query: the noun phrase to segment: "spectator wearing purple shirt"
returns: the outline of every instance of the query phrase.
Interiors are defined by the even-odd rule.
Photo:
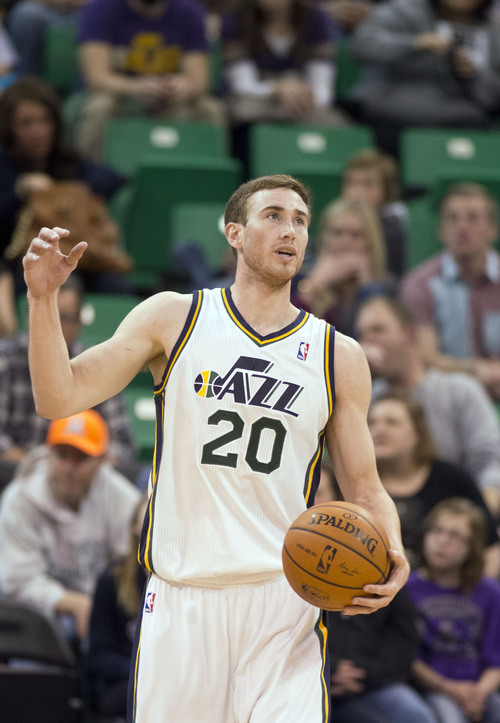
[[[77,116],[75,128],[75,144],[87,158],[98,160],[102,157],[104,130],[107,120],[114,115],[145,115],[171,119],[224,123],[223,103],[208,95],[210,86],[210,66],[205,27],[205,9],[195,0],[91,0],[83,9],[79,31],[80,63],[86,92],[76,97],[72,113]]]
[[[445,723],[500,723],[500,582],[483,576],[486,525],[483,513],[476,505],[462,498],[454,497],[443,501],[434,507],[425,520],[419,569],[412,573],[407,584],[407,589],[416,608],[421,641],[420,650],[413,667],[415,677],[429,703]]]

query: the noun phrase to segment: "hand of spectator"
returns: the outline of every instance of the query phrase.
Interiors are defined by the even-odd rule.
[[[441,691],[443,693],[456,702],[464,714],[468,715],[468,710],[469,702],[474,696],[474,689],[477,685],[475,682],[466,680],[457,680],[447,679]]]
[[[460,78],[469,79],[475,75],[476,69],[469,52],[466,48],[460,47],[452,49],[451,57],[451,61],[453,69]]]
[[[326,266],[324,273],[329,273],[331,283],[340,283],[355,279],[362,283],[368,283],[371,279],[370,262],[368,254],[350,250],[340,251],[342,252],[328,253],[320,253],[318,257],[318,266]]]
[[[92,600],[91,596],[75,591],[67,591],[65,595],[58,602],[55,607],[55,611],[59,614],[68,614],[74,617],[76,632],[79,638],[85,638],[88,634],[90,617],[92,606]]]
[[[330,691],[333,696],[337,696],[359,694],[364,691],[364,681],[366,674],[364,670],[358,667],[350,660],[344,659],[340,659],[337,664],[334,672],[331,676],[331,684]]]
[[[314,103],[313,93],[311,88],[303,81],[297,78],[285,78],[276,82],[274,89],[274,94],[289,115],[291,119],[298,121],[302,120],[310,113]]]
[[[466,700],[465,699],[463,709],[466,715],[475,723],[481,723],[485,711],[487,692],[481,688],[478,682],[473,683]]]
[[[443,37],[437,33],[433,32],[426,32],[416,36],[414,40],[414,47],[418,50],[426,50],[443,57],[447,54],[451,46],[451,39]]]
[[[193,90],[190,82],[188,78],[181,74],[176,74],[172,73],[167,75],[162,78],[165,97],[169,103],[176,105],[185,103],[187,101],[193,96]]]
[[[496,400],[500,400],[500,360],[492,359],[481,359],[476,361],[474,366],[475,374],[478,379],[485,387],[491,396]]]
[[[485,501],[490,511],[494,518],[500,520],[500,489],[491,486],[489,487],[485,487],[481,490]]]
[[[152,108],[161,105],[165,100],[166,95],[165,88],[164,79],[158,76],[142,75],[130,79],[130,92],[131,96],[137,99],[147,107]]]
[[[23,200],[27,199],[32,191],[48,189],[53,184],[53,180],[48,174],[34,172],[32,173],[24,173],[19,176],[15,184],[15,192],[18,197]]]

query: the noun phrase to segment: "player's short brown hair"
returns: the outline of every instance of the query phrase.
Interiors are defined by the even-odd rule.
[[[304,202],[308,210],[309,220],[311,215],[311,203],[309,191],[303,183],[297,179],[289,175],[283,174],[273,174],[259,177],[248,181],[244,183],[233,193],[228,202],[225,209],[224,220],[225,225],[232,222],[246,225],[248,218],[248,200],[256,193],[263,190],[270,190],[280,188],[287,188],[296,192]]]

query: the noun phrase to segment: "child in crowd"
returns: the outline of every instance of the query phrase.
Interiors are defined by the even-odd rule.
[[[500,582],[483,576],[486,527],[483,511],[469,500],[456,497],[444,500],[433,508],[425,520],[420,565],[411,575],[406,587],[417,610],[421,642],[419,655],[413,667],[416,679],[428,701],[443,723],[500,723]]]

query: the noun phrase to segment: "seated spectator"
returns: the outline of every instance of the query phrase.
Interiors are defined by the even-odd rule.
[[[5,597],[34,605],[59,617],[69,636],[82,640],[87,637],[93,596],[97,577],[110,561],[126,554],[131,520],[140,493],[129,481],[115,470],[106,459],[109,435],[105,422],[97,412],[90,410],[71,417],[51,422],[45,444],[32,451],[19,470],[15,479],[3,492],[0,508],[0,586]]]
[[[12,274],[6,264],[0,260],[0,338],[10,335],[17,329],[17,320],[15,302],[14,282]]]
[[[429,703],[443,723],[500,723],[500,582],[483,577],[485,542],[487,538],[487,526],[481,510],[468,500],[455,497],[443,501],[430,512],[424,523],[423,542],[418,569],[411,574],[406,586],[417,612],[420,637],[420,649],[413,667],[415,677]]]
[[[444,252],[437,254],[406,275],[402,282],[400,292],[401,298],[411,309],[419,326],[418,333],[419,346],[425,362],[444,371],[460,371],[472,374],[481,381],[494,399],[500,400],[500,255],[492,247],[498,236],[498,206],[495,199],[479,184],[457,184],[448,189],[441,201],[439,235],[445,247]]]
[[[88,667],[93,707],[96,712],[103,716],[121,716],[125,718],[127,710],[127,692],[134,637],[137,619],[140,611],[143,590],[146,579],[145,571],[138,562],[138,549],[142,526],[148,502],[144,494],[137,505],[132,521],[129,548],[126,556],[111,564],[98,578],[93,601],[89,633]]]
[[[222,102],[210,96],[210,65],[207,40],[205,34],[205,9],[194,0],[94,0],[83,8],[79,31],[80,63],[86,92],[75,100],[73,114],[77,116],[74,128],[75,143],[85,157],[100,161],[103,153],[104,130],[107,122],[112,116],[146,115],[177,120],[203,121],[223,124],[225,120]]]
[[[380,217],[387,253],[387,264],[388,270],[395,279],[399,279],[404,273],[406,266],[406,250],[407,242],[405,225],[407,216],[407,210],[405,205],[401,200],[398,165],[394,158],[376,148],[371,148],[356,152],[348,160],[343,170],[341,194],[343,198],[366,201],[371,204]]]
[[[331,125],[345,124],[348,120],[342,112],[334,109],[335,41],[340,35],[327,13],[310,0],[284,0],[278,4],[269,0],[248,0],[240,3],[234,11],[223,16],[221,35],[228,103],[232,122],[243,123],[270,121],[303,122]]]
[[[378,472],[383,485],[395,503],[400,517],[403,543],[410,562],[415,560],[423,518],[438,502],[451,496],[461,496],[470,499],[484,510],[488,520],[488,532],[486,558],[486,573],[492,577],[498,577],[500,570],[500,544],[494,521],[475,482],[463,468],[441,460],[437,457],[431,435],[421,405],[403,392],[389,392],[372,401],[368,416],[368,422],[374,445]]]
[[[10,481],[18,464],[31,449],[43,443],[47,433],[48,422],[36,413],[31,384],[28,357],[28,333],[23,331],[4,339],[0,339],[0,488]],[[110,444],[107,453],[110,461],[125,472],[133,476],[136,467],[134,444],[129,416],[122,396],[118,395],[99,405],[98,410],[106,421],[110,435]],[[71,277],[61,288],[58,298],[58,305],[63,334],[71,357],[81,352],[84,347],[78,339],[82,326],[81,318],[82,296],[81,287],[77,278]]]
[[[72,27],[76,29],[79,20],[82,4],[88,0],[22,0],[15,3],[8,16],[8,27],[12,38],[19,54],[16,70],[19,75],[31,75],[41,77],[43,73],[43,60],[44,38],[46,29],[51,26]]]
[[[390,283],[386,266],[386,252],[379,220],[371,205],[365,202],[340,199],[328,205],[323,212],[319,222],[319,230],[316,248],[316,260],[310,272],[298,282],[296,295],[292,302],[334,325],[341,333],[354,336],[354,320],[357,309],[362,300],[373,294],[392,293],[393,289]]]
[[[10,36],[0,18],[0,93],[12,83],[17,77],[14,71],[14,67],[17,60],[17,54]]]
[[[328,612],[328,637],[330,657],[332,709],[335,723],[348,723],[372,721],[379,723],[438,723],[434,714],[410,683],[412,664],[418,649],[418,635],[413,608],[404,588],[396,596],[388,606],[368,615],[348,616],[338,612]]]
[[[0,97],[0,215],[2,222],[0,229],[0,255],[3,255],[12,238],[20,212],[33,190],[50,188],[54,181],[76,180],[85,182],[98,195],[108,200],[125,185],[126,179],[109,167],[84,160],[74,151],[66,146],[64,140],[64,127],[59,98],[53,89],[37,78],[22,78],[7,89]],[[88,290],[104,292],[125,292],[131,290],[125,274],[106,272],[89,272],[84,275],[85,284]],[[15,266],[17,293],[25,290],[23,277],[16,262]]]
[[[471,376],[463,373],[450,373],[426,366],[421,358],[417,342],[417,328],[412,314],[408,308],[397,299],[378,296],[369,299],[360,306],[356,319],[357,336],[366,354],[373,377],[373,399],[393,388],[404,389],[422,405],[440,459],[463,466],[478,484],[493,516],[500,520],[500,425],[496,409],[481,384]]]
[[[351,36],[351,51],[366,67],[361,79],[350,95],[360,104],[360,119],[374,127],[380,147],[394,154],[398,152],[398,130],[407,127],[447,127],[486,128],[500,108],[500,29],[497,24],[487,22],[487,14],[493,0],[470,0],[458,3],[454,0],[391,0],[380,4]]]
[[[329,13],[332,18],[343,30],[347,34],[351,33],[371,15],[376,3],[372,0],[320,0],[320,5]]]

